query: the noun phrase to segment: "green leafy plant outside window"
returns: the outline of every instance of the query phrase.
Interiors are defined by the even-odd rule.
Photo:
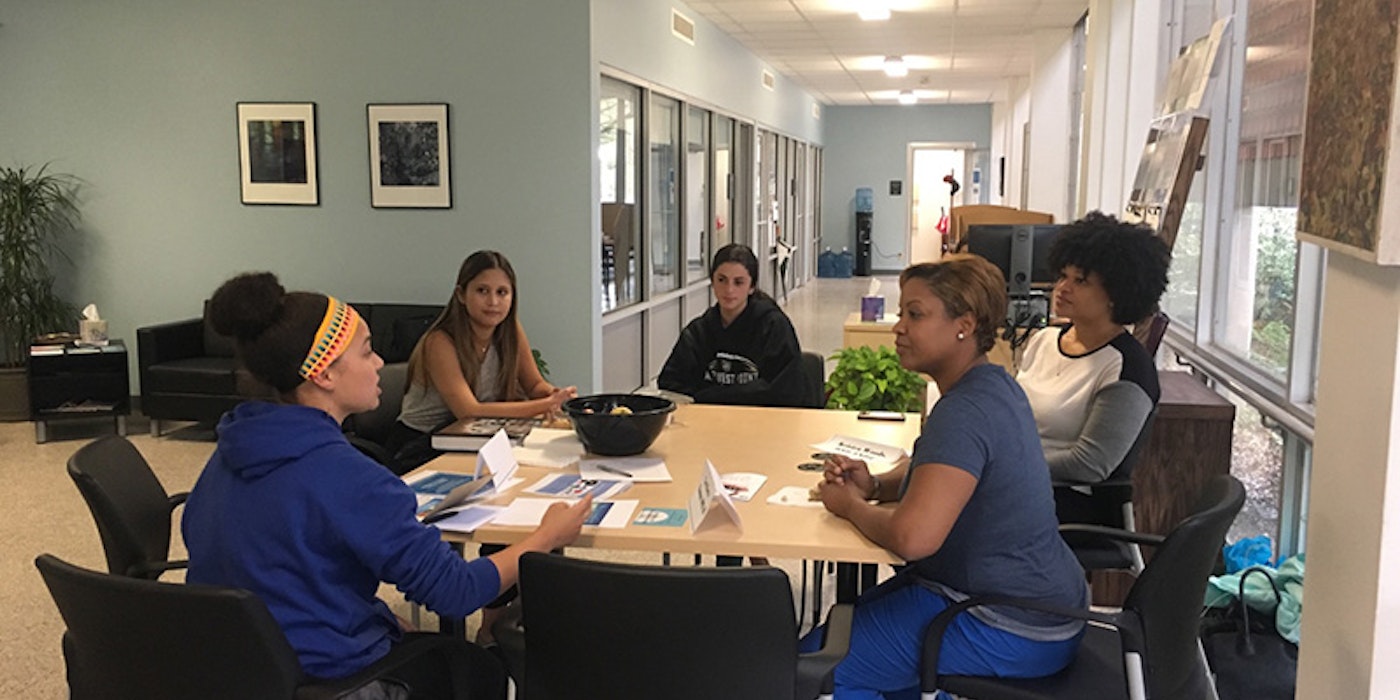
[[[889,410],[905,412],[920,411],[926,387],[926,381],[916,373],[902,367],[895,350],[882,346],[876,350],[868,347],[846,348],[838,351],[831,356],[837,363],[827,380],[826,387],[829,396],[826,408],[842,410]]]

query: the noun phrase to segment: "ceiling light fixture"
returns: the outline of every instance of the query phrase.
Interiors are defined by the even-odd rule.
[[[907,65],[904,61],[901,56],[888,56],[884,59],[883,68],[885,74],[890,77],[903,77],[908,75],[909,70]]]
[[[899,92],[898,99],[899,104],[904,105],[913,105],[917,103],[918,99],[914,92],[909,90]]]
[[[878,0],[868,0],[859,6],[858,15],[863,21],[880,21],[890,19],[891,15],[890,9],[885,3]]]

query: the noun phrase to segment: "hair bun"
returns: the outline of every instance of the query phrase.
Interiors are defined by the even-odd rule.
[[[282,315],[285,290],[273,273],[269,272],[243,273],[225,282],[214,294],[210,302],[209,319],[215,331],[245,341],[255,339],[275,323]]]

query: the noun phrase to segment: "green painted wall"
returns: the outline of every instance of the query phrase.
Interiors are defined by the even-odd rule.
[[[556,380],[590,389],[597,371],[595,210],[592,192],[595,70],[590,48],[588,3],[571,0],[358,1],[320,0],[193,3],[174,0],[66,0],[10,3],[0,7],[0,163],[46,163],[85,179],[82,235],[67,245],[73,264],[60,266],[64,293],[76,304],[97,302],[114,334],[134,345],[135,327],[199,315],[201,303],[225,277],[247,269],[273,269],[288,287],[320,290],[353,300],[444,303],[461,260],[475,248],[498,248],[512,259],[519,275],[522,317],[533,343],[546,353]],[[454,208],[447,210],[377,210],[370,207],[365,104],[382,102],[450,102]],[[307,101],[317,103],[321,205],[315,207],[247,206],[240,204],[234,106],[238,101]]]

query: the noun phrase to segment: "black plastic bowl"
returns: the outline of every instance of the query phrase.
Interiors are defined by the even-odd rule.
[[[642,453],[649,448],[666,424],[668,414],[675,410],[676,406],[671,400],[659,397],[633,394],[600,394],[572,399],[564,403],[562,408],[571,419],[577,436],[590,453],[607,456],[624,456]],[[615,414],[611,412],[621,405],[631,410],[631,414]]]

